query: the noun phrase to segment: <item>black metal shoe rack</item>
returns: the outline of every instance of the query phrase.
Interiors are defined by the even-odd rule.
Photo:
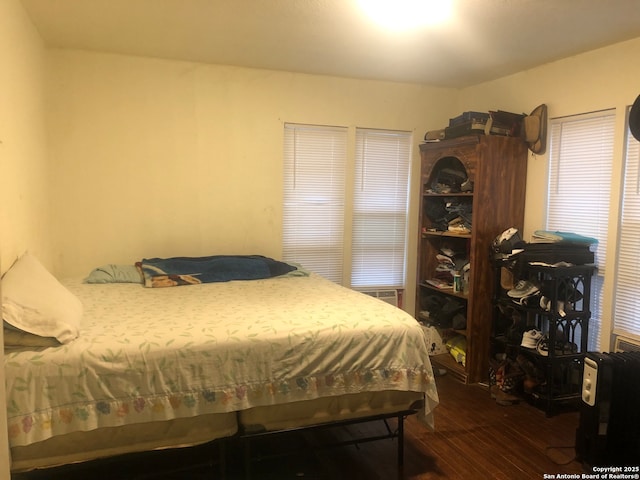
[[[576,408],[579,402],[584,358],[587,348],[590,316],[591,280],[596,267],[592,264],[563,266],[548,266],[531,260],[518,261],[511,258],[494,259],[495,270],[494,305],[492,332],[492,355],[504,353],[511,359],[527,366],[536,373],[524,371],[518,393],[545,411],[546,415],[550,416],[567,407]],[[506,294],[509,289],[505,289],[504,274],[511,272],[514,284],[519,280],[527,280],[539,287],[539,292],[520,304]],[[546,348],[526,348],[522,346],[522,334],[533,329],[540,331],[545,335]]]

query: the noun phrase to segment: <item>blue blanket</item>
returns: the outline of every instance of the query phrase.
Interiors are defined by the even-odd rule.
[[[224,282],[234,280],[249,280],[269,278],[286,274],[297,269],[295,266],[266,257],[258,255],[239,256],[233,255],[219,255],[203,257],[181,257],[144,259],[136,264],[144,277],[144,286],[149,287],[162,287],[217,282]]]

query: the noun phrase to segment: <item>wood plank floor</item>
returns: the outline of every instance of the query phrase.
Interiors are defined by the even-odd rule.
[[[411,416],[405,423],[405,466],[400,474],[396,467],[396,440],[386,440],[330,449],[312,450],[311,446],[324,444],[328,440],[340,441],[364,434],[385,434],[385,425],[379,422],[309,433],[282,434],[252,442],[251,452],[265,455],[300,448],[313,453],[290,456],[253,463],[251,479],[280,480],[296,478],[366,480],[410,479],[416,480],[455,479],[541,479],[546,474],[579,474],[583,472],[581,464],[574,460],[575,431],[578,423],[578,412],[562,413],[549,418],[540,410],[524,402],[510,406],[497,405],[486,388],[478,385],[464,385],[452,377],[446,375],[437,379],[440,402],[435,414],[436,430],[432,432]],[[217,462],[217,446],[213,444],[195,448],[138,455],[37,472],[14,474],[13,480],[109,479],[138,480],[221,479]],[[242,449],[233,442],[226,447],[227,479],[235,480],[245,478]]]

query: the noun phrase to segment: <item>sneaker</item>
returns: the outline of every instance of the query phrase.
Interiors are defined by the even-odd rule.
[[[539,292],[539,288],[534,284],[528,281],[524,280],[519,280],[512,289],[507,292],[507,295],[512,298],[521,298],[528,297],[535,294]]]
[[[540,303],[539,303],[541,308],[546,311],[550,311],[551,309],[551,299],[543,295],[540,299]]]
[[[463,234],[469,234],[471,233],[471,229],[463,224],[459,223],[459,224],[448,225],[448,231],[452,233]]]
[[[540,341],[543,337],[543,333],[539,331],[534,329],[523,333],[521,344],[522,347],[533,349],[536,349]]]
[[[575,354],[578,349],[576,344],[562,341],[562,340],[556,341],[556,343],[554,355],[562,355]],[[537,342],[536,349],[539,354],[543,356],[549,356],[549,340],[547,335],[545,335]]]
[[[517,298],[512,298],[512,301],[517,304],[526,307],[536,307],[539,302],[538,297],[541,292],[536,292],[533,294],[528,296]]]
[[[540,355],[544,356],[548,356],[549,348],[549,340],[547,335],[543,336],[545,337],[540,338],[535,348]]]
[[[557,310],[558,314],[562,317],[566,317],[566,309],[570,310],[571,304],[565,304],[565,302],[561,300],[557,300],[556,305],[557,303]],[[542,309],[549,312],[551,311],[551,299],[541,295],[539,304]]]

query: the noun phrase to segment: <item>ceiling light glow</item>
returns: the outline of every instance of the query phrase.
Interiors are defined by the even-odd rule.
[[[440,24],[448,20],[452,13],[452,0],[358,0],[359,5],[366,14],[376,23],[388,29],[396,31],[400,31],[416,29],[421,27]]]

